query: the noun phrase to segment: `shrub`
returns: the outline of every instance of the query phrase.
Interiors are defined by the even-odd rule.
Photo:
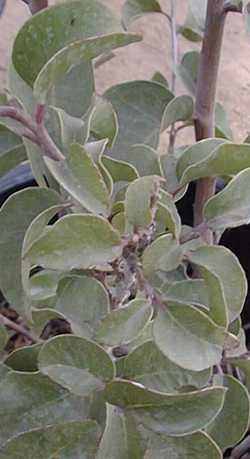
[[[33,15],[16,35],[9,72],[9,92],[1,96],[0,171],[2,176],[27,157],[39,187],[28,188],[14,194],[5,202],[0,211],[0,289],[23,320],[15,323],[1,314],[1,349],[5,347],[9,337],[6,326],[22,333],[28,345],[3,356],[0,368],[0,412],[4,420],[0,428],[0,459],[27,458],[115,458],[191,458],[216,459],[245,436],[249,422],[250,366],[240,317],[247,291],[246,276],[234,254],[217,243],[224,230],[248,223],[250,219],[250,146],[234,144],[223,107],[215,102],[216,84],[225,16],[230,11],[244,12],[247,20],[248,6],[236,2],[208,1],[205,24],[206,1],[190,1],[187,19],[182,27],[176,30],[174,1],[170,13],[163,12],[157,0],[126,0],[123,9],[122,25],[110,10],[96,0],[76,0],[68,2],[60,2]],[[100,96],[95,95],[94,67],[111,58],[113,50],[137,42],[141,38],[127,30],[136,17],[149,12],[164,14],[171,27],[173,42],[173,73],[170,89],[165,78],[157,71],[151,81],[130,81],[112,87]],[[197,181],[193,227],[182,225],[177,205],[192,181]],[[178,63],[177,38],[179,33],[194,41],[203,41],[202,52],[187,52]],[[174,147],[179,130],[193,123],[195,127],[197,142],[184,148]],[[169,129],[169,152],[159,152],[159,137]],[[182,78],[190,94],[175,95],[176,76]],[[225,177],[227,185],[214,196],[216,177]]]

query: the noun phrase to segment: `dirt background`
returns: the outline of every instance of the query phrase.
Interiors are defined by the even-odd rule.
[[[171,71],[171,59],[170,54],[171,44],[167,21],[162,15],[154,14],[138,19],[131,27],[131,31],[143,34],[143,41],[118,51],[115,58],[101,67],[97,72],[97,91],[101,93],[105,89],[114,84],[126,80],[151,78],[155,71],[160,71],[169,78]],[[242,141],[250,131],[250,39],[245,32],[243,20],[241,14],[230,14],[227,20],[218,90],[218,100],[224,105],[229,117],[236,141]],[[6,71],[13,41],[16,33],[22,24],[29,16],[28,7],[20,0],[7,0],[7,7],[0,20],[0,89],[6,86]],[[178,22],[181,23],[184,19],[188,0],[178,0]],[[119,14],[123,0],[101,0]],[[184,39],[180,39],[180,54],[190,48],[190,43]],[[162,0],[162,6],[167,9],[168,1]],[[178,91],[183,92],[183,88],[179,85]],[[193,136],[191,130],[187,137]]]

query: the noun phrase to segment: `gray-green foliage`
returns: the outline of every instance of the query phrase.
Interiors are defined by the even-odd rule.
[[[95,93],[95,69],[98,57],[107,62],[111,51],[139,40],[138,36],[127,31],[133,21],[146,13],[165,14],[158,0],[125,0],[121,19],[97,0],[75,0],[56,4],[29,19],[17,34],[12,53],[12,62],[9,73],[10,95],[16,98],[15,105],[29,121],[39,122],[34,116],[46,102],[45,132],[51,136],[34,144],[31,137],[27,141],[21,122],[7,117],[0,118],[0,176],[9,171],[27,156],[40,187],[25,190],[12,195],[0,209],[0,288],[13,307],[25,318],[35,343],[5,356],[4,348],[8,340],[7,329],[0,325],[0,446],[0,459],[55,459],[156,459],[221,459],[224,449],[240,441],[249,426],[250,365],[245,356],[245,337],[239,318],[246,297],[247,285],[245,275],[237,259],[229,250],[202,240],[202,228],[183,227],[176,205],[191,181],[208,176],[227,177],[227,187],[206,203],[203,226],[216,232],[250,222],[250,146],[231,143],[232,133],[222,106],[217,104],[215,122],[216,138],[205,140],[173,151],[172,156],[161,151],[160,136],[173,127],[176,135],[179,128],[192,125],[199,53],[191,50],[183,56],[174,72],[180,77],[190,93],[179,96],[170,90],[166,79],[157,68],[152,80],[127,81],[110,88],[100,95]],[[204,33],[206,0],[189,0],[186,22],[177,29],[187,39],[200,42]],[[66,321],[71,333],[45,339],[44,330],[57,321]],[[246,387],[232,376],[220,374],[230,363],[245,375]],[[192,279],[188,267],[192,268],[201,279]],[[0,98],[2,104],[11,104],[11,96]],[[60,149],[60,159],[50,154]],[[247,24],[248,1],[244,3]]]

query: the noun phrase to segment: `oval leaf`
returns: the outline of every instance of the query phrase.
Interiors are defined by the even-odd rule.
[[[223,230],[229,227],[236,227],[250,223],[250,168],[244,170],[234,177],[228,185],[218,194],[208,200],[204,208],[204,216],[209,226],[214,230]]]
[[[42,373],[46,374],[51,379],[75,394],[84,397],[97,390],[103,389],[106,383],[114,378],[114,366],[112,361],[108,354],[99,346],[95,343],[82,338],[70,335],[61,335],[53,338],[44,344],[39,354],[38,359],[39,367]]]
[[[201,275],[203,272],[203,268],[213,276],[215,276],[219,279],[225,299],[228,312],[229,322],[231,322],[239,316],[244,304],[247,292],[247,282],[245,274],[236,256],[227,248],[219,246],[210,246],[208,247],[201,247],[196,250],[189,253],[188,257],[191,263],[195,264],[199,267],[201,267]],[[208,288],[212,294],[211,299],[216,303],[218,299],[216,297],[216,285],[214,292],[211,292],[211,283],[209,289],[209,280],[207,277],[205,271],[205,280],[208,280]]]
[[[96,265],[105,264],[120,256],[122,251],[120,236],[107,221],[100,217],[82,214],[75,214],[63,217],[37,240],[24,255],[24,259],[29,259],[30,263],[35,263],[49,269],[57,269],[63,271],[71,270],[75,268],[86,269]]]
[[[135,299],[126,306],[111,312],[103,321],[98,330],[95,339],[100,342],[107,345],[116,346],[128,343],[138,336],[151,319],[153,311],[151,306],[147,301],[143,300]]]
[[[74,275],[63,278],[59,283],[57,293],[57,299],[55,309],[66,317],[69,322],[74,333],[84,337],[91,338],[94,334],[100,323],[107,315],[110,310],[108,293],[100,282],[93,278],[82,276],[72,276]]]
[[[169,393],[178,392],[183,386],[192,386],[198,388],[206,385],[210,377],[211,373],[210,369],[201,372],[197,372],[186,370],[176,365],[167,358],[157,347],[153,341],[148,341],[134,349],[126,358],[125,357],[122,375],[123,378],[135,381],[151,389]]]
[[[145,427],[157,433],[166,433],[170,435],[183,435],[188,433],[192,433],[204,427],[213,420],[220,411],[223,405],[226,389],[222,387],[213,387],[191,392],[179,394],[170,394],[153,391],[139,386],[132,382],[121,380],[117,380],[107,384],[105,391],[105,398],[110,404],[119,406],[133,415],[134,419]]]
[[[187,95],[183,95],[174,98],[170,102],[166,108],[163,116],[161,130],[163,131],[167,129],[171,125],[175,123],[180,121],[187,122],[187,121],[192,123],[193,107],[193,98]]]
[[[102,175],[92,159],[85,149],[80,144],[74,144],[70,146],[66,159],[62,161],[55,161],[49,158],[46,158],[46,163],[51,173],[62,187],[87,210],[95,214],[101,214],[105,216],[109,214],[110,205],[109,194],[103,179]]]
[[[146,249],[143,254],[142,262],[143,266],[143,271],[146,277],[149,278],[156,272],[160,272],[161,271],[166,272],[175,270],[181,262],[182,258],[182,253],[180,245],[176,241],[171,234],[167,234],[159,237],[149,246]]]
[[[57,456],[58,454],[62,454],[64,459],[76,459],[74,453],[74,449],[81,447],[84,452],[83,459],[90,459],[97,446],[99,433],[98,431],[97,424],[93,421],[87,420],[89,421],[75,421],[68,423],[63,423],[56,426],[49,426],[21,434],[15,437],[6,443],[1,450],[0,455],[0,459],[12,459],[21,453],[25,459],[50,459]]]
[[[156,209],[159,187],[159,177],[155,176],[149,176],[135,179],[128,187],[126,192],[125,203],[125,212],[127,220],[130,224],[135,226],[144,227],[150,226],[153,220],[153,217]]]
[[[165,311],[160,311],[154,323],[153,331],[156,344],[159,348],[171,361],[180,366],[189,370],[197,371],[201,371],[210,367],[221,361],[225,335],[224,330],[216,325],[206,314],[190,305],[178,303],[168,303]]]
[[[226,393],[224,405],[221,411],[214,421],[208,426],[207,431],[216,442],[222,450],[233,446],[240,442],[246,433],[249,424],[250,404],[248,391],[239,381],[230,375],[216,375],[213,383],[223,385],[228,389]]]
[[[158,13],[162,11],[159,2],[156,0],[128,0],[123,4],[122,17],[123,21],[126,27],[137,18],[147,13],[153,13],[158,12]]]

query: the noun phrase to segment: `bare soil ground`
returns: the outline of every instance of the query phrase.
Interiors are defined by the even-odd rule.
[[[97,91],[101,92],[108,87],[121,81],[135,79],[149,79],[155,71],[159,70],[168,77],[171,73],[170,38],[166,19],[159,15],[149,15],[138,20],[131,26],[131,30],[142,34],[144,38],[141,43],[130,46],[126,49],[119,50],[113,60],[103,65],[97,72]],[[223,104],[227,111],[235,137],[235,141],[242,141],[250,131],[250,39],[245,32],[242,15],[236,14],[231,14],[227,21],[218,91],[218,100]],[[0,21],[0,90],[6,85],[6,70],[13,40],[17,31],[29,15],[26,5],[20,0],[7,0],[7,7]],[[178,0],[179,13],[178,18],[181,23],[185,15],[187,0]],[[101,0],[119,13],[123,0]],[[180,52],[190,49],[190,43],[182,39],[180,45]],[[162,0],[162,7],[167,7],[168,2]],[[179,89],[183,92],[181,85]],[[191,132],[187,135],[192,136]]]

